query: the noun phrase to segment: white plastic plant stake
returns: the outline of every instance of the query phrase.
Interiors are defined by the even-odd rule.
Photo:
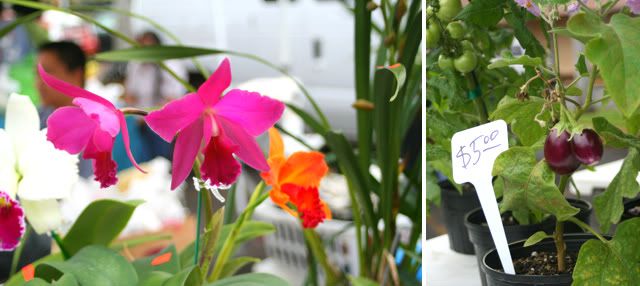
[[[496,199],[492,183],[492,171],[494,162],[498,155],[508,149],[508,136],[506,123],[502,120],[498,120],[486,124],[455,133],[451,141],[453,178],[456,183],[460,184],[468,182],[474,185],[480,202],[505,273],[515,274],[514,268]]]

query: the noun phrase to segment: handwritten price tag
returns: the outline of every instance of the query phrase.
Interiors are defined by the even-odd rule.
[[[495,245],[497,249],[505,273],[511,274],[515,273],[505,234],[492,183],[492,171],[494,162],[498,155],[508,149],[508,136],[506,123],[502,120],[499,120],[458,132],[452,138],[452,158],[453,178],[456,183],[460,184],[469,182],[474,185]]]

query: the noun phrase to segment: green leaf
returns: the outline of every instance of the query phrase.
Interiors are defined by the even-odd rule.
[[[57,286],[77,286],[79,285],[77,281],[73,275],[69,274],[64,274],[57,280],[53,281],[49,284],[47,281],[40,278],[36,278],[32,280],[25,284],[23,285],[28,286],[52,286],[50,285]]]
[[[117,237],[127,224],[136,207],[144,201],[138,200],[123,202],[115,200],[99,200],[93,202],[85,208],[66,235],[63,240],[63,245],[70,255],[73,255],[85,246],[92,245],[102,245],[107,246]]]
[[[285,286],[290,284],[281,278],[270,274],[262,273],[252,273],[229,277],[206,285],[211,286]]]
[[[427,161],[431,161],[443,159],[447,158],[450,156],[450,152],[439,145],[431,144],[426,144],[425,148],[425,152]]]
[[[637,149],[631,148],[627,156],[623,162],[621,169],[611,182],[604,192],[595,196],[593,201],[596,214],[601,228],[604,232],[608,231],[611,224],[615,224],[619,221],[624,209],[623,202],[623,198],[634,198],[640,191],[640,186],[636,179],[640,170],[640,154]]]
[[[585,55],[590,61],[598,66],[607,91],[625,117],[630,117],[640,106],[640,82],[636,79],[640,71],[640,28],[640,18],[632,18],[623,14],[614,14],[609,24],[605,24],[598,18],[585,13],[578,13],[569,20],[567,26],[573,32],[594,37],[585,46]]]
[[[395,79],[395,83],[394,84],[395,88],[393,94],[389,100],[389,102],[391,102],[395,100],[401,88],[403,87],[406,80],[406,71],[405,67],[401,64],[395,64],[395,65],[387,67],[380,68],[377,70],[384,69],[390,71],[393,75]]]
[[[570,86],[572,87],[567,88],[565,92],[566,95],[569,96],[581,96],[582,94],[582,90],[579,88],[575,86]]]
[[[610,123],[603,117],[594,117],[592,120],[593,126],[599,135],[604,139],[603,143],[610,147],[621,148],[627,148],[632,147],[640,149],[640,139],[637,138],[631,135],[626,134],[622,131]]]
[[[227,53],[223,50],[180,46],[159,45],[157,46],[149,46],[129,48],[125,49],[102,52],[95,55],[95,60],[110,61],[132,61],[130,60],[142,61],[157,62],[172,59],[177,59],[216,54]]]
[[[565,28],[554,28],[549,31],[550,33],[554,33],[560,36],[562,36],[575,39],[583,43],[585,43],[589,41],[593,37],[586,36],[581,34],[577,34],[570,31],[569,29]]]
[[[137,286],[181,286],[202,285],[201,275],[198,267],[191,266],[173,275],[169,273],[160,271],[153,271],[146,273],[140,280]]]
[[[514,98],[505,96],[499,103],[496,109],[490,116],[490,120],[502,119],[511,125],[511,130],[518,138],[523,145],[530,146],[537,142],[548,133],[547,129],[540,126],[540,124],[534,120],[537,114],[541,112],[545,103],[543,99],[538,97],[530,97],[529,100],[521,101]],[[548,122],[550,119],[550,113],[546,111],[537,118]]]
[[[605,243],[599,240],[590,240],[583,244],[579,252],[577,262],[572,275],[573,281],[573,285],[592,286],[636,285],[640,279],[640,239],[640,218],[635,218],[622,222],[617,228],[616,233],[612,240]]]
[[[208,225],[205,229],[204,233],[202,237],[202,242],[200,254],[200,258],[199,265],[206,271],[201,271],[206,274],[210,268],[215,256],[218,252],[215,246],[220,240],[218,239],[223,225],[223,221],[224,207],[217,210],[214,214],[210,220]]]
[[[511,13],[504,14],[505,19],[513,29],[515,36],[525,50],[526,54],[532,57],[537,57],[544,58],[545,51],[538,41],[526,25],[526,20],[529,12],[524,9],[522,9],[513,1],[506,1],[508,7]]]
[[[525,241],[524,246],[526,247],[537,244],[537,243],[550,236],[548,235],[543,231],[538,231],[532,235]]]
[[[456,19],[464,20],[477,25],[486,27],[490,27],[494,26],[502,19],[505,0],[484,0],[482,1],[473,1],[468,4],[464,8],[455,18]]]
[[[360,277],[349,275],[348,278],[352,286],[377,286],[380,285],[376,282],[364,277]]]
[[[577,62],[575,66],[580,75],[585,76],[587,76],[589,73],[586,63],[585,56],[582,54],[580,54],[580,55]]]
[[[232,276],[240,269],[248,264],[252,263],[256,263],[260,261],[260,259],[252,257],[240,256],[242,257],[237,257],[229,260],[225,265],[223,269],[220,277],[223,278],[227,277]]]
[[[12,22],[0,28],[0,38],[4,37],[7,34],[12,31],[17,27],[22,24],[27,23],[37,18],[41,15],[43,11],[39,10],[23,16],[22,16],[18,18]]]
[[[300,108],[292,104],[286,103],[287,108],[288,108],[293,112],[297,114],[304,122],[306,125],[310,127],[313,131],[318,133],[322,135],[322,134],[326,134],[327,130],[320,122],[307,112]]]
[[[40,259],[32,263],[34,267],[36,267],[41,264],[46,262],[57,261],[64,261],[62,254],[60,252],[56,252],[58,253],[51,254]],[[3,285],[8,286],[13,286],[24,285],[25,281],[23,276],[20,272],[15,274]]]
[[[522,224],[528,224],[528,217],[524,216],[528,211],[533,213],[540,212],[547,214],[552,214],[559,220],[563,221],[573,216],[578,213],[579,209],[571,206],[567,201],[559,190],[555,183],[555,174],[549,167],[544,160],[536,162],[534,149],[527,147],[513,147],[498,156],[494,164],[493,171],[493,176],[500,176],[504,181],[503,200],[501,206],[501,211],[513,211],[515,217]]]
[[[138,277],[144,277],[148,272],[158,271],[167,273],[171,274],[175,274],[179,272],[181,268],[180,263],[175,246],[171,244],[161,251],[159,253],[133,261],[133,265],[136,270]],[[171,257],[168,262],[157,265],[156,266],[152,265],[152,261],[159,256],[167,254],[165,253],[171,253]]]
[[[36,267],[35,276],[50,281],[57,279],[66,274],[73,275],[80,285],[104,286],[117,285],[134,285],[138,282],[138,277],[133,266],[123,257],[111,249],[101,246],[96,245],[83,248],[67,261],[57,262],[49,262],[43,263]]]
[[[542,60],[538,57],[531,57],[527,55],[523,55],[515,58],[503,58],[499,59],[492,63],[487,66],[487,68],[491,69],[505,67],[512,65],[538,66],[542,64]]]
[[[202,285],[202,276],[200,272],[200,268],[193,266],[188,268],[184,269],[172,277],[162,284],[162,286],[183,286],[198,285]]]

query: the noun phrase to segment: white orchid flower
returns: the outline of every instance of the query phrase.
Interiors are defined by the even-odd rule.
[[[58,228],[62,222],[62,216],[57,200],[68,197],[71,190],[78,179],[77,156],[71,155],[64,151],[56,150],[51,142],[46,140],[46,131],[39,128],[40,122],[38,112],[29,97],[13,93],[8,100],[5,121],[5,129],[0,129],[0,189],[8,193],[11,198],[18,198],[23,208],[28,221],[37,233],[42,234]]]

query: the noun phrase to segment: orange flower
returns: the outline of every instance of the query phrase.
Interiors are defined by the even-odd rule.
[[[331,213],[325,202],[319,198],[318,189],[321,179],[328,173],[328,167],[324,160],[324,154],[315,151],[305,152],[296,152],[287,158],[284,154],[284,148],[281,136],[274,127],[269,130],[270,145],[269,156],[267,161],[270,167],[270,171],[261,173],[261,176],[267,185],[271,186],[270,196],[273,202],[289,213],[302,218],[304,227],[314,227],[323,220],[331,218]],[[297,212],[293,210],[286,204],[291,203],[296,206]]]

